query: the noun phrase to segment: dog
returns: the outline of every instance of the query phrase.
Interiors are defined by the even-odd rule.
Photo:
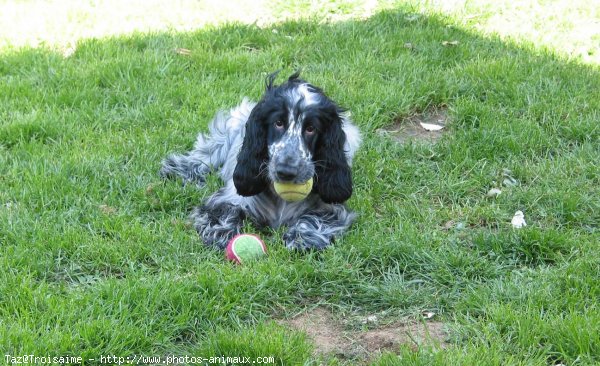
[[[288,249],[301,250],[324,249],[349,228],[357,216],[343,204],[351,197],[353,190],[351,167],[353,158],[361,143],[361,131],[351,122],[349,113],[335,103],[320,89],[299,78],[298,71],[280,85],[274,85],[277,73],[269,75],[266,80],[266,91],[258,104],[244,98],[240,105],[227,112],[219,112],[209,125],[209,134],[199,134],[193,150],[187,153],[170,155],[162,163],[160,174],[163,178],[181,177],[186,182],[193,182],[201,187],[205,185],[207,174],[217,169],[225,185],[206,200],[204,204],[194,209],[191,218],[195,228],[206,245],[224,249],[232,237],[240,233],[244,220],[247,219],[258,228],[286,226],[287,230],[282,237]],[[274,192],[273,182],[302,184],[312,177],[314,182],[311,192],[301,202],[286,202]]]

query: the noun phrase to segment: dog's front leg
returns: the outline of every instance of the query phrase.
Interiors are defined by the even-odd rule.
[[[214,205],[209,203],[202,206],[197,207],[191,215],[193,222],[195,228],[205,244],[216,248],[225,249],[229,241],[236,235],[240,233],[243,221],[246,216],[241,207],[228,203],[222,203]]]
[[[352,223],[356,217],[356,214],[350,211],[342,204],[332,204],[327,207],[315,211],[311,211],[299,217],[295,223],[290,227],[283,237],[285,244],[288,249],[306,250],[311,249],[315,249],[319,250],[328,247],[336,237],[341,235]]]

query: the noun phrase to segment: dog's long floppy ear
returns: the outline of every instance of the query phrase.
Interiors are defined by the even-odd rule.
[[[254,196],[264,191],[268,186],[268,181],[263,172],[264,168],[268,161],[267,138],[266,126],[262,122],[262,115],[261,111],[263,102],[261,102],[252,111],[246,124],[245,137],[238,155],[237,162],[233,175],[233,180],[238,194],[244,196]]]
[[[314,157],[316,164],[315,168],[316,178],[315,189],[323,201],[327,203],[341,203],[349,199],[352,194],[352,182],[351,169],[347,161],[344,149],[346,138],[345,134],[342,128],[342,122],[339,116],[340,111],[337,111],[329,116],[328,127],[320,137],[320,141],[317,145]]]

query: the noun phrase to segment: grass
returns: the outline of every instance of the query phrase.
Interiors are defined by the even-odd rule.
[[[4,354],[82,355],[85,365],[96,365],[100,355],[217,355],[274,356],[278,364],[353,364],[361,361],[314,356],[309,339],[272,321],[320,304],[343,316],[376,314],[389,321],[404,317],[419,318],[423,310],[432,311],[450,327],[449,346],[444,350],[403,348],[398,355],[387,352],[371,361],[373,365],[590,365],[600,363],[600,253],[599,249],[600,195],[600,71],[594,59],[567,52],[559,45],[534,41],[561,21],[567,28],[573,18],[559,14],[512,38],[493,33],[496,22],[474,25],[460,17],[483,10],[477,2],[443,14],[436,4],[387,4],[366,19],[361,4],[331,2],[312,18],[288,19],[287,15],[299,9],[314,15],[314,3],[294,2],[273,6],[273,24],[212,24],[193,31],[158,30],[94,39],[59,39],[36,48],[6,41],[0,55],[0,344]],[[300,67],[307,78],[349,109],[366,138],[354,166],[355,194],[348,204],[361,214],[357,224],[332,248],[321,253],[299,254],[282,249],[280,231],[263,235],[271,252],[268,258],[252,266],[237,267],[225,262],[221,253],[204,248],[185,220],[190,209],[220,186],[216,178],[202,191],[158,178],[159,161],[169,152],[187,150],[216,111],[237,104],[243,95],[259,98],[265,74],[281,68],[290,73]],[[398,144],[375,133],[399,118],[437,106],[449,107],[449,132],[438,144]],[[523,210],[529,226],[517,231],[509,226],[514,211]],[[492,187],[503,189],[497,199],[485,196]],[[60,47],[66,43],[76,46],[66,56]],[[321,21],[340,12],[347,15],[334,21]],[[178,47],[190,50],[189,56],[174,52]],[[587,55],[598,55],[598,46],[591,46]],[[458,41],[457,46],[443,46],[442,41]],[[481,23],[492,15],[478,12]],[[507,175],[517,184],[502,185]],[[581,11],[597,22],[597,13]],[[457,225],[442,229],[452,219]]]

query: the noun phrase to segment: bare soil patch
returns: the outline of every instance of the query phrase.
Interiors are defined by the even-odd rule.
[[[316,354],[331,355],[346,359],[362,358],[368,359],[384,351],[396,352],[403,345],[407,345],[415,350],[422,346],[446,347],[446,334],[443,323],[435,321],[419,322],[398,322],[376,328],[363,330],[347,329],[342,321],[337,321],[328,310],[321,308],[316,308],[289,320],[281,321],[281,324],[306,333],[309,338],[314,342]]]
[[[317,308],[309,312],[304,313],[292,319],[282,322],[283,324],[304,332],[312,339],[315,344],[317,353],[328,354],[337,354],[343,351],[349,342],[344,336],[344,328],[334,320],[329,312],[322,308]]]
[[[422,112],[407,116],[402,116],[395,119],[392,125],[388,126],[377,131],[380,135],[390,136],[400,143],[406,143],[412,141],[418,142],[433,143],[437,142],[447,131],[448,115],[448,108],[445,106],[439,106],[430,108]],[[443,128],[433,131],[427,130],[422,124],[438,126]]]

